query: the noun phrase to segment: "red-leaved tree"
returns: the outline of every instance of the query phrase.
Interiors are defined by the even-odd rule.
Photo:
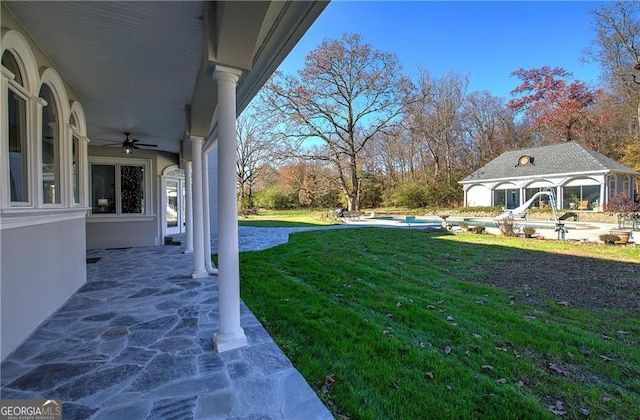
[[[553,68],[545,66],[540,68],[527,70],[521,68],[511,74],[522,80],[522,84],[510,92],[516,97],[508,102],[507,106],[517,112],[523,112],[532,121],[534,128],[543,138],[544,143],[561,141],[580,140],[588,144],[589,133],[595,122],[588,108],[596,102],[596,92],[591,89],[582,81],[575,81],[569,82],[570,73],[559,67]]]

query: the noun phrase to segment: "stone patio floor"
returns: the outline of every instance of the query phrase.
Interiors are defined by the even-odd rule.
[[[200,279],[191,279],[192,255],[185,255],[179,246],[152,247],[87,251],[87,282],[19,347],[1,363],[0,397],[4,399],[59,399],[63,401],[63,419],[208,419],[225,418],[268,419],[332,419],[331,415],[311,388],[245,305],[241,303],[241,323],[249,342],[248,347],[218,354],[213,351],[213,338],[218,326],[217,276]],[[240,251],[258,250],[286,242],[290,233],[306,228],[256,228],[240,227]],[[217,249],[215,239],[212,243],[213,253]]]

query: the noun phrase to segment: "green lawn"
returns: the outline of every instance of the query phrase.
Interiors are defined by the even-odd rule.
[[[238,217],[238,224],[241,226],[266,227],[307,227],[336,224],[336,221],[327,217],[328,211],[290,210],[270,210],[260,209],[256,215],[242,216]]]
[[[566,307],[551,300],[535,305],[512,300],[510,290],[478,284],[474,279],[487,279],[489,268],[504,266],[507,275],[510,254],[535,258],[550,252],[567,253],[580,258],[600,258],[614,270],[622,263],[626,269],[640,263],[637,248],[592,246],[467,234],[453,235],[415,230],[362,228],[307,232],[291,235],[289,243],[265,251],[241,253],[241,296],[336,417],[365,419],[472,418],[510,419],[555,418],[559,412],[566,418],[587,418],[635,419],[640,417],[640,317],[638,313]],[[640,275],[636,275],[635,290],[640,286]]]

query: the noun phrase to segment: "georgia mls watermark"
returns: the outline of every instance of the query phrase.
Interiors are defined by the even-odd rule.
[[[16,400],[0,399],[0,420],[62,420],[62,402],[59,400]]]

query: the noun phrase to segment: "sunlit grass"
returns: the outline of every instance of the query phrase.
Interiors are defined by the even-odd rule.
[[[244,300],[334,414],[363,419],[470,418],[556,418],[551,409],[567,412],[563,418],[584,418],[587,411],[592,418],[637,418],[640,414],[640,317],[635,313],[565,307],[550,301],[542,308],[511,301],[507,291],[467,281],[487,275],[483,267],[501,264],[508,270],[509,253],[529,253],[532,259],[542,252],[569,252],[583,257],[617,259],[611,247],[620,254],[619,260],[640,263],[636,249],[493,237],[488,235],[451,235],[404,230],[371,228],[307,232],[290,236],[290,243],[269,250],[241,254],[241,292]],[[614,269],[618,263],[602,260]]]
[[[237,223],[241,226],[268,227],[296,227],[315,226],[336,224],[336,220],[328,217],[328,211],[290,210],[269,210],[259,209],[256,215],[240,216]]]

